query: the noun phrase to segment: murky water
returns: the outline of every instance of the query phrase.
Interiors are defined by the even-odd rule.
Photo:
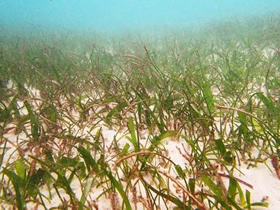
[[[183,28],[187,26],[198,26],[202,24],[207,24],[212,21],[235,19],[242,17],[255,16],[271,13],[279,13],[280,9],[280,0],[183,0],[108,0],[104,1],[98,0],[0,0],[0,25],[5,27],[26,28],[31,29],[42,28],[46,29],[51,28],[83,30],[112,33],[135,30],[145,31],[162,28]]]

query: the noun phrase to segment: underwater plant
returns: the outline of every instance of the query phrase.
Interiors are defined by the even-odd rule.
[[[279,46],[279,18],[272,18],[268,23],[253,21],[241,24],[227,23],[234,28],[228,31],[221,24],[195,32],[182,34],[182,38],[160,37],[143,41],[122,39],[110,44],[110,52],[105,48],[109,46],[105,41],[98,44],[94,39],[83,39],[75,35],[57,37],[28,36],[19,38],[15,35],[1,34],[0,79],[0,174],[1,178],[0,189],[1,208],[15,207],[19,209],[37,208],[52,209],[102,209],[102,202],[114,209],[251,209],[255,206],[268,207],[268,202],[251,200],[252,185],[238,177],[241,164],[247,163],[249,168],[262,164],[269,166],[268,160],[272,161],[273,172],[279,177],[280,108],[279,97],[280,76],[277,74],[280,63],[279,56],[265,57],[263,51],[268,46]]]

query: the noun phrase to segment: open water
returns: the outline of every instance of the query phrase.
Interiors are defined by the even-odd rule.
[[[0,0],[0,26],[5,27],[33,29],[35,28],[54,29],[88,30],[100,32],[115,33],[131,30],[148,31],[153,29],[166,28],[182,28],[191,26],[198,26],[216,21],[220,21],[236,19],[244,17],[251,17],[267,14],[272,14],[279,13],[280,9],[280,0]]]

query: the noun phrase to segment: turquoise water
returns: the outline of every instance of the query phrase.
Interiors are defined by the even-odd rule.
[[[103,0],[9,0],[0,0],[0,25],[5,27],[32,28],[53,28],[81,30],[93,30],[101,32],[118,32],[128,30],[141,30],[143,31],[157,28],[172,27],[177,27],[182,28],[188,26],[195,26],[208,23],[212,21],[216,21],[233,19],[241,17],[255,16],[270,13],[279,13],[280,9],[280,0]]]

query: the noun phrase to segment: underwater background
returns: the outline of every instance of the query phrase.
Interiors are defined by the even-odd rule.
[[[169,29],[199,26],[207,24],[213,21],[217,21],[232,20],[246,17],[262,15],[270,13],[276,13],[280,11],[280,0],[196,0],[143,0],[139,1],[133,0],[109,0],[105,1],[97,0],[0,0],[0,27],[31,30],[43,29],[63,29],[81,31],[93,31],[112,34],[122,32],[133,31],[150,32],[148,30]]]
[[[279,210],[280,148],[280,0],[88,0],[0,0],[0,209],[111,209],[115,210],[158,209],[229,209],[250,210],[256,207],[266,207],[270,210]]]

